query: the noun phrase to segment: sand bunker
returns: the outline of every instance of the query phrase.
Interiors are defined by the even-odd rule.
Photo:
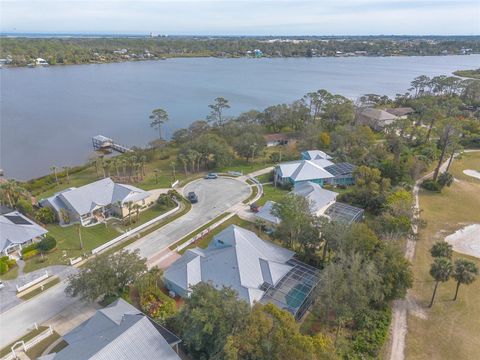
[[[480,224],[473,224],[465,227],[446,237],[444,240],[453,246],[453,250],[459,253],[469,255],[480,258]]]
[[[463,169],[463,173],[466,175],[477,178],[478,179],[480,179],[480,171],[468,169],[464,170]]]

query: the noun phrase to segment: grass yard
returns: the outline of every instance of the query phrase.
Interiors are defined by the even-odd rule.
[[[11,353],[11,346],[13,346],[17,341],[21,341],[22,340],[26,342],[32,339],[47,329],[49,328],[45,326],[39,326],[37,331],[35,328],[20,338],[6,346],[2,349],[0,351],[0,357],[3,357]]]
[[[51,335],[37,344],[31,348],[26,352],[27,356],[31,359],[36,359],[41,356],[44,351],[52,344],[59,339],[60,339],[60,335],[56,332],[54,331]],[[64,348],[68,344],[64,341],[63,341],[58,344],[62,344]],[[55,348],[58,346],[57,344]]]
[[[421,217],[428,222],[426,228],[420,230],[420,235],[416,247],[416,254],[413,263],[413,268],[415,280],[412,292],[421,310],[426,313],[427,319],[423,319],[410,315],[408,319],[408,330],[406,348],[406,359],[478,359],[480,344],[480,278],[469,286],[461,285],[457,301],[452,301],[455,289],[455,284],[454,280],[439,285],[435,302],[431,309],[427,308],[433,291],[434,283],[429,274],[429,270],[432,260],[429,251],[432,244],[468,224],[475,223],[480,223],[480,181],[462,174],[464,169],[476,169],[480,163],[480,152],[465,155],[452,164],[451,172],[458,180],[450,188],[446,188],[441,194],[431,193],[421,189],[420,196]],[[475,261],[480,268],[480,263],[479,259],[469,258]],[[454,258],[467,256],[454,253]]]
[[[283,198],[289,191],[285,190],[278,186],[276,187],[272,184],[268,184],[263,186],[263,194],[262,196],[256,203],[260,206],[264,205],[267,201],[274,201],[276,202]]]
[[[14,267],[10,269],[4,274],[0,275],[0,280],[2,280],[4,281],[16,279],[18,276],[18,266],[14,266]]]
[[[43,292],[52,287],[60,282],[60,278],[56,277],[55,278],[48,282],[43,285],[43,289],[42,291],[42,287],[38,287],[22,296],[19,298],[25,301],[30,299],[38,295]]]

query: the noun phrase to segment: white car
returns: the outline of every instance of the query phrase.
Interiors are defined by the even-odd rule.
[[[4,288],[5,286],[5,285],[1,280],[0,282],[0,289]]]

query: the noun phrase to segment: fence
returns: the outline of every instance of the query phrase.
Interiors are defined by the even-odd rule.
[[[204,230],[187,241],[178,246],[174,251],[178,252],[184,249],[193,243],[194,243],[210,233],[211,231],[235,215],[235,213],[230,213],[230,214],[221,219]]]
[[[177,180],[171,184],[172,189],[173,188],[179,184],[179,180]]]
[[[15,351],[15,348],[17,348],[19,344],[21,349],[25,352],[40,342],[47,338],[51,335],[53,334],[53,329],[50,325],[47,329],[32,339],[26,342],[22,340],[14,344],[11,348],[11,353],[10,353],[2,358],[0,359],[3,360],[10,360],[17,359],[17,355]]]
[[[72,266],[82,261],[83,259],[82,257],[78,257],[76,258],[69,258],[70,265]]]
[[[49,276],[48,271],[45,271],[45,274],[21,286],[16,285],[17,293],[19,293],[35,285],[48,278]]]
[[[178,203],[175,208],[149,221],[133,229],[128,231],[123,234],[92,250],[92,254],[96,254],[112,246],[134,234],[150,226],[156,222],[164,218],[169,216],[174,213],[180,209],[180,205]]]

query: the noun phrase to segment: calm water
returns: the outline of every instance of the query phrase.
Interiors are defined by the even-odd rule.
[[[1,97],[1,165],[7,177],[25,179],[46,174],[51,165],[68,166],[82,163],[92,154],[91,137],[100,134],[111,137],[125,145],[145,145],[157,135],[149,126],[148,116],[153,108],[164,107],[170,115],[171,121],[165,127],[166,134],[171,135],[173,131],[207,115],[208,105],[215,97],[222,96],[230,100],[229,116],[252,108],[259,109],[278,103],[294,101],[306,93],[321,88],[353,98],[366,93],[386,94],[392,96],[407,90],[412,79],[422,73],[431,76],[450,73],[458,69],[476,68],[480,66],[480,55],[465,56],[370,58],[258,59],[170,59],[166,61],[125,63],[99,65],[57,66],[45,68],[0,69]]]

